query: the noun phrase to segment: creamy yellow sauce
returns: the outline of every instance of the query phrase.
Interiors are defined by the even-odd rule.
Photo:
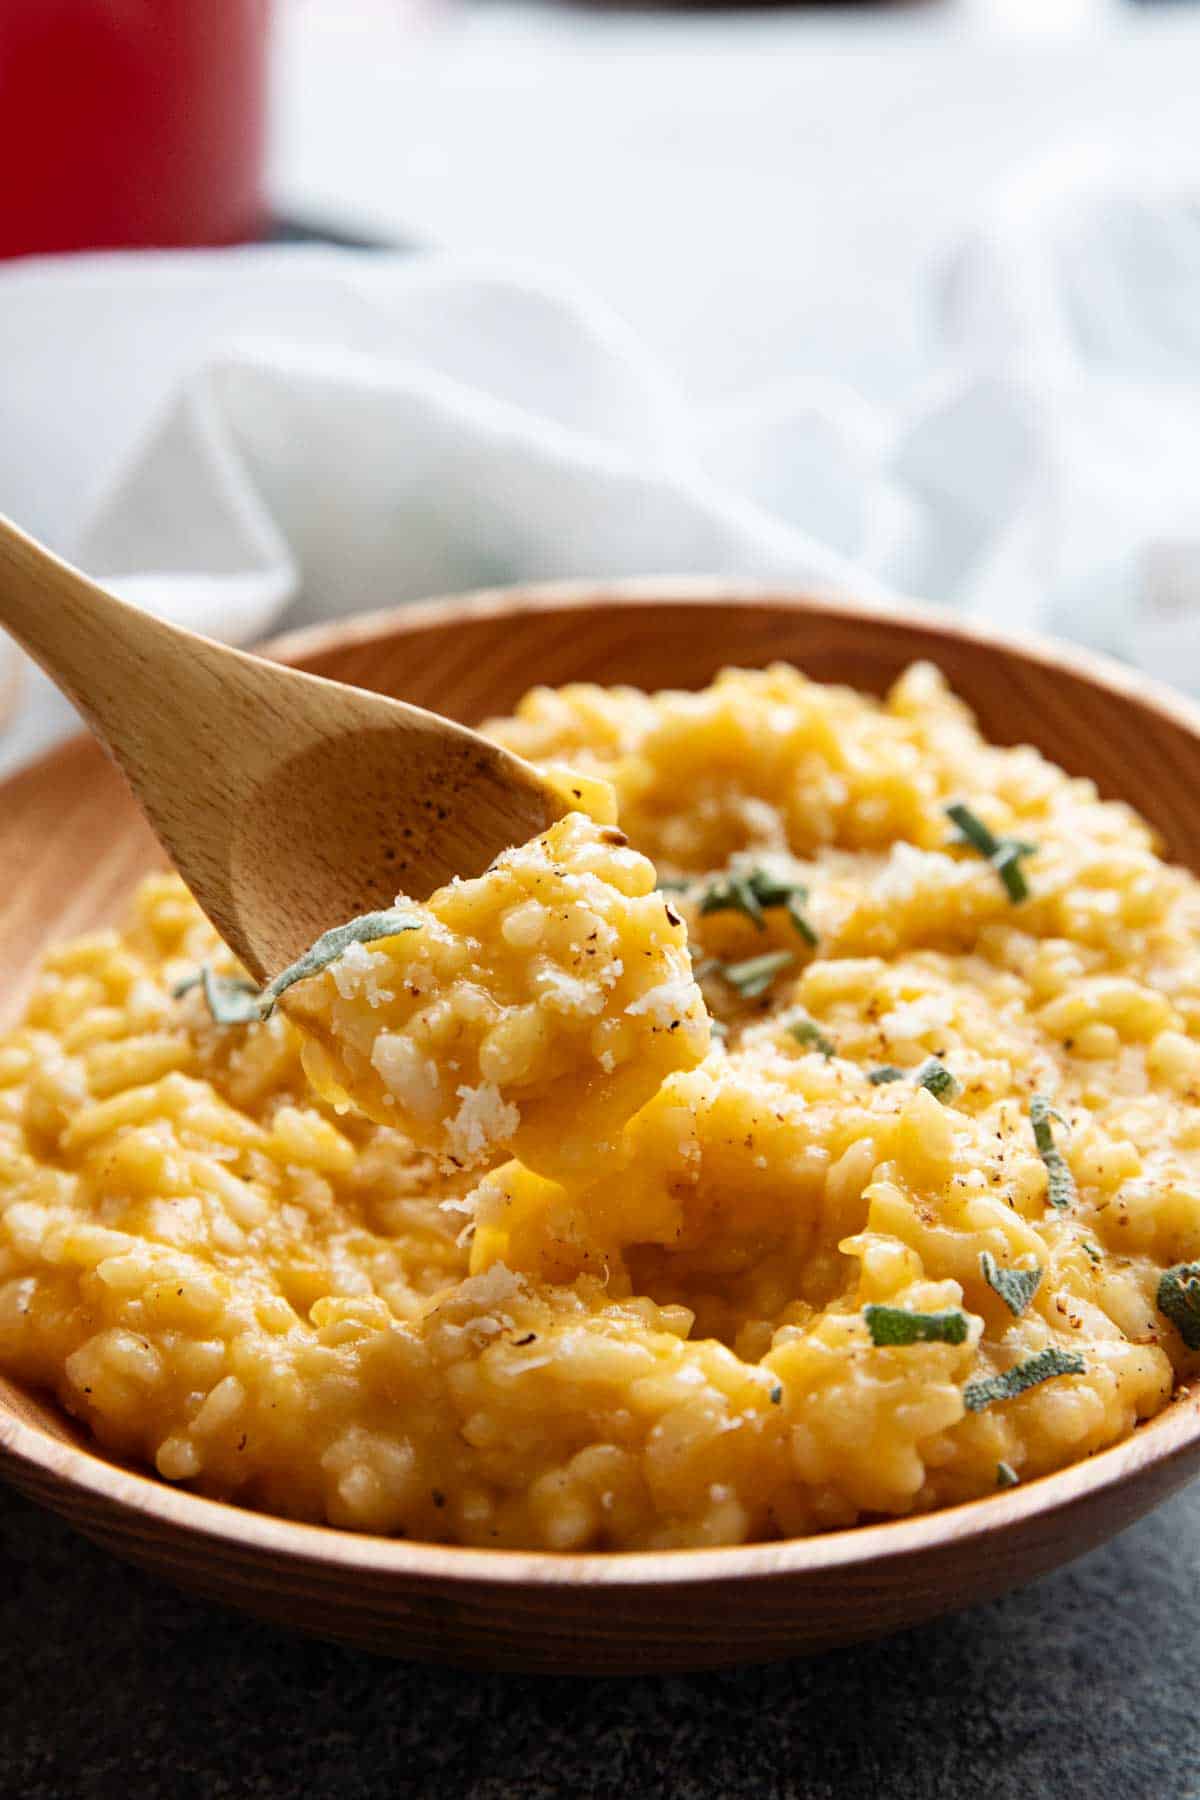
[[[804,1533],[977,1497],[1089,1455],[1157,1411],[1196,1362],[1200,1304],[1188,1267],[1200,1254],[1200,882],[1161,861],[1145,824],[1029,750],[989,747],[933,669],[916,666],[882,703],[778,669],[727,673],[702,694],[537,689],[492,734],[537,762],[580,771],[578,810],[549,833],[412,911],[412,928],[349,951],[260,1024],[216,1025],[199,989],[173,994],[205,962],[225,977],[237,971],[175,878],[145,882],[125,932],[96,934],[50,953],[23,1024],[0,1041],[0,1367],[55,1392],[103,1443],[203,1492],[346,1527],[485,1545],[624,1548],[711,1544]],[[998,852],[963,841],[946,809],[959,801]]]

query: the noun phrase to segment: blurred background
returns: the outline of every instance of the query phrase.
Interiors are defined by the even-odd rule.
[[[211,244],[307,230],[376,243],[435,246],[549,260],[579,276],[626,315],[679,376],[715,397],[813,365],[815,349],[830,373],[898,385],[922,368],[916,277],[942,239],[972,221],[977,199],[1004,174],[1059,147],[1102,146],[1136,164],[1173,163],[1200,150],[1195,100],[1200,63],[1200,8],[1177,0],[927,0],[914,4],[655,7],[498,0],[7,0],[0,9],[0,138],[9,175],[0,202],[0,246],[7,254],[131,245]]]
[[[1196,205],[1200,7],[1177,0],[934,0],[905,4],[656,7],[524,0],[2,0],[0,51],[0,507],[141,599],[237,637],[277,622],[494,580],[666,571],[721,572],[910,595],[1079,637],[1200,686],[1200,215]],[[9,762],[47,738],[48,722],[0,748]],[[353,544],[338,516],[347,484],[357,490]],[[354,372],[326,367],[333,344],[366,360]],[[336,469],[315,448],[332,434],[341,449]],[[364,383],[387,415],[364,422]],[[631,485],[614,505],[614,469]]]

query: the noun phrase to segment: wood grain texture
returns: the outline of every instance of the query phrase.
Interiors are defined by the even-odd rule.
[[[202,1499],[103,1458],[51,1402],[0,1381],[0,1473],[100,1543],[194,1591],[310,1632],[389,1653],[483,1667],[602,1673],[693,1668],[787,1655],[880,1634],[995,1595],[1093,1547],[1147,1511],[1200,1469],[1200,1401],[1186,1392],[1129,1440],[1075,1467],[970,1505],[811,1539],[699,1552],[571,1556],[434,1547],[298,1525]],[[1200,712],[1178,697],[1101,659],[1053,645],[957,626],[926,610],[881,615],[847,604],[680,581],[529,590],[417,607],[282,639],[274,651],[317,673],[439,708],[469,724],[509,707],[532,682],[585,679],[699,686],[724,664],[790,659],[814,675],[879,691],[915,656],[937,661],[998,742],[1032,741],[1072,772],[1093,776],[1104,793],[1133,802],[1159,829],[1170,854],[1200,871]],[[17,1011],[41,946],[116,915],[135,878],[160,855],[119,777],[92,743],[79,739],[0,788],[0,866],[10,875],[0,899],[0,1018]]]
[[[265,661],[168,624],[108,594],[0,517],[0,621],[73,701],[123,772],[159,837],[212,922],[259,980],[283,970],[329,927],[358,914],[389,906],[399,888],[421,899],[455,875],[480,874],[503,848],[536,835],[563,812],[562,802],[529,765],[437,713]]]
[[[2,733],[12,720],[22,685],[22,674],[20,660],[14,646],[5,643],[0,645],[0,733]]]

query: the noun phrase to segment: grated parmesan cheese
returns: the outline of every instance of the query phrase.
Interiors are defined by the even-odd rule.
[[[646,1015],[658,1024],[668,1025],[674,1020],[687,1018],[695,1011],[698,991],[692,976],[680,974],[651,987],[624,1009],[629,1016]]]
[[[462,1104],[447,1126],[452,1152],[463,1161],[475,1161],[492,1145],[504,1143],[515,1133],[520,1123],[520,1111],[515,1105],[505,1102],[498,1087],[493,1083],[485,1082],[474,1088],[467,1085],[459,1086],[456,1093]]]
[[[384,1031],[375,1037],[370,1062],[392,1095],[408,1112],[425,1121],[436,1117],[441,1098],[441,1087],[437,1065],[422,1054],[410,1037]]]
[[[390,965],[388,957],[356,941],[349,944],[343,953],[331,966],[332,978],[342,999],[351,1000],[362,996],[372,1008],[389,1003],[394,999],[394,991],[379,986],[380,977],[388,971]]]

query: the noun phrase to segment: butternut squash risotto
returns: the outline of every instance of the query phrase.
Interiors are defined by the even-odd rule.
[[[50,953],[22,1025],[0,1040],[0,1367],[56,1394],[104,1446],[208,1495],[360,1530],[478,1545],[618,1549],[708,1545],[801,1534],[973,1499],[1088,1456],[1160,1410],[1200,1354],[1200,881],[1160,860],[1148,826],[1028,749],[990,747],[931,666],[912,667],[882,703],[779,667],[725,673],[703,693],[538,688],[491,735],[546,767],[576,769],[575,812],[478,878],[331,931],[298,967],[256,994],[174,876],[145,881],[126,931],[97,933]]]

